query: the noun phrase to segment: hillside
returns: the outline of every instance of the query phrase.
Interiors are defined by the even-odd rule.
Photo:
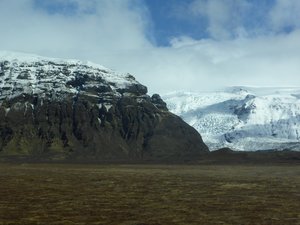
[[[17,157],[33,159],[76,160],[102,161],[109,160],[115,161],[142,160],[176,160],[193,159],[208,151],[199,134],[181,119],[168,111],[160,96],[156,94],[151,97],[147,94],[147,88],[141,84],[130,74],[119,74],[104,67],[88,62],[82,62],[75,60],[52,59],[36,56],[7,52],[0,52],[0,157]]]

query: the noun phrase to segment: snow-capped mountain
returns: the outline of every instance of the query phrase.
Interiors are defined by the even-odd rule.
[[[165,103],[157,93],[150,97],[147,93],[147,87],[141,84],[130,74],[120,74],[99,65],[88,62],[47,58],[32,55],[8,52],[0,52],[0,157],[18,157],[46,159],[53,159],[118,160],[153,160],[194,158],[208,152],[208,148],[203,142],[198,132],[187,124],[179,117],[169,112]]]
[[[167,104],[170,111],[180,116],[188,123],[201,133],[205,143],[213,150],[223,147],[228,147],[238,150],[250,150],[285,149],[300,150],[300,88],[266,88],[244,87],[231,87],[221,91],[202,93],[180,92],[172,93],[164,95],[163,98]]]

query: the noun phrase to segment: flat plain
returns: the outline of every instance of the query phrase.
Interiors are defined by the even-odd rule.
[[[175,225],[179,224],[200,225],[224,224],[233,225],[295,225],[300,224],[300,165],[294,165],[95,165],[73,164],[0,164],[0,225],[59,224],[66,224],[145,225]]]

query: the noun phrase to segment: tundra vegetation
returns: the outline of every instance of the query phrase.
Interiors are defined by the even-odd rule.
[[[290,225],[300,224],[300,165],[207,165],[94,165],[72,164],[9,164],[1,163],[0,168],[0,225],[14,224],[18,225],[35,224],[91,224],[150,225],[203,224],[208,225],[212,224],[251,225],[255,224]]]

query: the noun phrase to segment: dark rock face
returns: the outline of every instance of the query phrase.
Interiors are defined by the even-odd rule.
[[[140,84],[130,75],[122,77],[105,70],[78,63],[47,61],[43,60],[32,62],[12,62],[8,61],[0,62],[0,77],[2,88],[0,92],[0,156],[11,156],[34,157],[38,159],[59,159],[66,160],[70,159],[103,160],[165,160],[196,159],[209,150],[198,133],[181,119],[168,111],[166,105],[161,99],[159,95],[148,96],[146,87]]]

